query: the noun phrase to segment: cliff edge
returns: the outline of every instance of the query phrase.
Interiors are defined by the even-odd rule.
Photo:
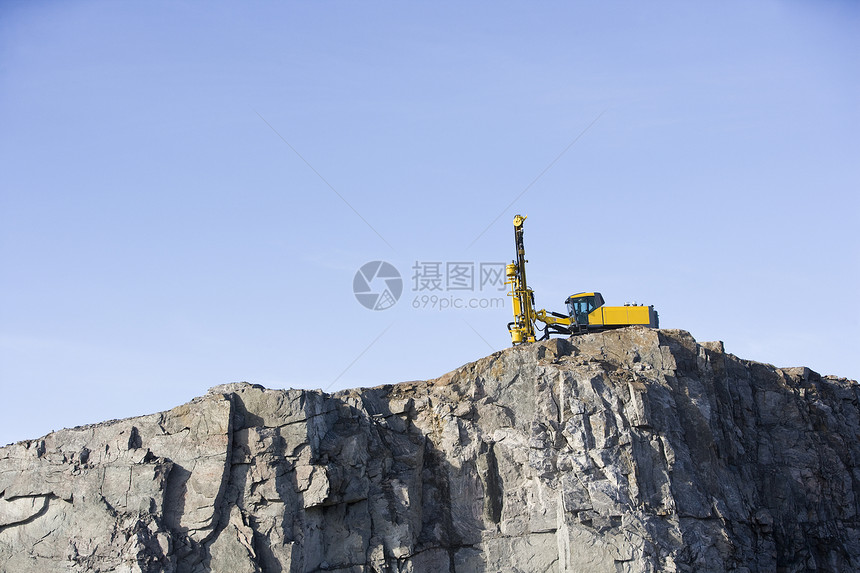
[[[337,392],[272,390],[245,383],[217,386],[204,396],[166,412],[61,431],[0,449],[0,571],[293,573],[319,571],[347,573],[442,572],[645,572],[702,571],[771,572],[860,570],[860,439],[860,392],[855,381],[821,376],[805,368],[780,369],[725,354],[721,343],[697,343],[687,332],[634,328],[513,347],[464,366],[437,379]]]

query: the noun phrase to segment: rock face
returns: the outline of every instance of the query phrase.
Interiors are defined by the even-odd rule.
[[[687,332],[634,328],[520,346],[499,352],[433,380],[327,394],[319,391],[271,390],[244,383],[215,387],[205,396],[167,412],[62,431],[0,449],[0,571],[28,571],[292,573],[317,571],[358,572],[601,572],[712,571],[767,572],[860,570],[860,439],[860,390],[854,381],[821,376],[805,368],[782,370],[725,354],[720,343],[697,344]]]

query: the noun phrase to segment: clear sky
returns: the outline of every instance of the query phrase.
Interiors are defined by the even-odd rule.
[[[606,3],[590,2],[16,2],[5,0],[0,12],[0,444],[35,437],[60,428],[167,410],[218,384],[244,380],[274,387],[337,389],[435,377],[509,345],[510,302],[492,283],[493,265],[513,259],[512,215],[526,213],[525,243],[537,306],[560,312],[571,293],[598,289],[610,305],[634,301],[656,305],[663,327],[689,330],[699,341],[720,340],[736,356],[783,366],[808,366],[821,373],[860,379],[860,243],[860,3],[839,1]],[[357,269],[372,261],[388,261],[402,276],[400,299],[390,308],[369,311],[353,296]],[[381,292],[387,281],[370,275],[370,294]]]

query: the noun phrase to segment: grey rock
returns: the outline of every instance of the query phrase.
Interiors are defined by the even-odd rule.
[[[337,392],[270,390],[246,382],[216,386],[206,395],[167,412],[60,431],[0,449],[0,571],[300,573],[318,571],[368,573],[421,572],[691,572],[696,571],[779,572],[860,570],[860,523],[858,519],[860,472],[860,396],[856,382],[820,375],[806,368],[781,369],[728,355],[720,342],[698,344],[686,331],[627,329],[514,347],[466,365],[435,380]]]

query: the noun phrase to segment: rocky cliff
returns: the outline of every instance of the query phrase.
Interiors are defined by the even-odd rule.
[[[0,449],[0,571],[229,572],[464,572],[839,571],[860,570],[858,495],[860,491],[860,394],[856,382],[819,375],[805,368],[779,369],[726,354],[720,343],[697,344],[686,331],[630,329],[521,346],[498,352],[434,380],[336,392],[267,389],[243,383],[214,387],[207,395],[163,413],[60,431]]]

